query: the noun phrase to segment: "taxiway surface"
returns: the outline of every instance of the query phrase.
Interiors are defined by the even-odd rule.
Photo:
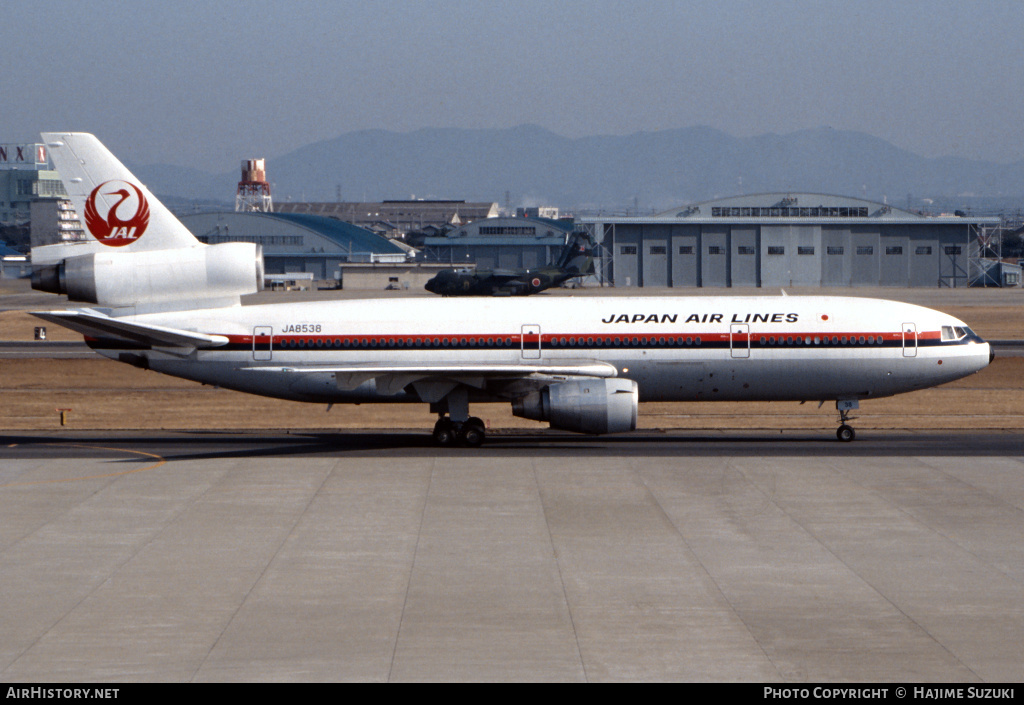
[[[546,433],[494,434],[482,449],[435,449],[425,433],[264,434],[9,434],[0,438],[0,680],[11,681],[457,680],[1022,681],[1024,671],[1024,431],[966,433],[865,433],[849,445],[815,432],[642,433],[603,439]]]

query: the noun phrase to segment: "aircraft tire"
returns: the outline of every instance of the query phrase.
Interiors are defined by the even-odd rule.
[[[479,447],[483,443],[485,436],[485,432],[483,428],[474,424],[466,423],[463,427],[460,433],[460,439],[463,444],[468,447]]]
[[[440,419],[435,425],[433,432],[433,437],[436,444],[443,447],[450,446],[454,444],[458,436],[454,425],[449,419]]]
[[[856,436],[854,429],[848,425],[844,424],[837,429],[837,438],[842,442],[850,442],[854,440]]]

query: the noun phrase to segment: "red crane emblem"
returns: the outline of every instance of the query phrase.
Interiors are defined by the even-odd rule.
[[[100,242],[106,245],[118,247],[130,244],[142,236],[148,225],[150,217],[150,209],[147,200],[138,186],[128,182],[115,180],[102,183],[92,191],[86,201],[84,219],[89,232]],[[113,190],[105,190],[102,195],[107,196],[121,196],[119,200],[107,210],[105,214],[101,215],[97,206],[97,198],[101,190],[108,187]],[[135,201],[135,212],[125,219],[118,211],[124,203],[130,199]]]

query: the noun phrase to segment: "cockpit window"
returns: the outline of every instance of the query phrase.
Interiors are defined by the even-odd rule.
[[[956,326],[941,326],[941,339],[944,341],[951,341],[960,340],[968,336],[974,336],[973,331],[966,327]]]

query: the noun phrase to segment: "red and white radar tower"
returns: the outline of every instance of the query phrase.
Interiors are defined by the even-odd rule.
[[[241,164],[241,179],[237,187],[235,207],[236,212],[256,211],[263,212],[273,212],[273,208],[269,184],[266,179],[265,159],[253,159],[251,160],[243,160]]]

